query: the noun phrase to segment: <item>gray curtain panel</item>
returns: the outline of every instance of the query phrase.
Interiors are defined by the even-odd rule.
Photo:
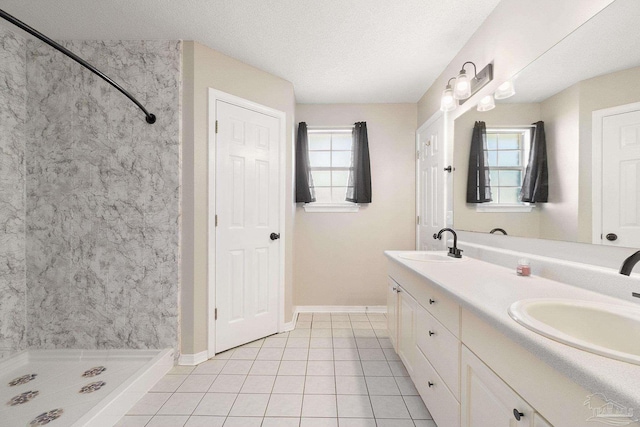
[[[548,172],[545,131],[543,121],[539,121],[533,124],[535,127],[532,134],[530,146],[530,154],[520,194],[520,200],[524,202],[537,203],[544,203],[548,202]]]
[[[372,201],[370,160],[366,122],[357,122],[354,127],[353,134],[352,157],[352,167],[349,179],[346,201],[357,203],[371,203]]]
[[[296,203],[308,203],[316,201],[313,186],[313,181],[310,172],[310,167],[308,145],[308,139],[307,126],[305,122],[299,122],[296,145],[296,179],[295,183],[296,187]]]
[[[471,143],[470,152],[468,174],[466,203],[485,203],[492,201],[489,173],[487,149],[486,136],[486,126],[485,122],[477,121],[474,126]]]

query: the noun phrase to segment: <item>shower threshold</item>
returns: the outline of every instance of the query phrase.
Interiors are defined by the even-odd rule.
[[[148,391],[174,366],[174,349],[160,350],[26,350],[9,357],[0,360],[0,427],[29,427],[47,425],[54,427],[111,427]]]

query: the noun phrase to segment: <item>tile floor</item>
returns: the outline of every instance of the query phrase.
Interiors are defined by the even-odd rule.
[[[299,315],[295,330],[265,338],[225,352],[195,367],[177,366],[167,375],[120,420],[116,427],[358,427],[436,427],[388,338],[385,314],[314,313]]]

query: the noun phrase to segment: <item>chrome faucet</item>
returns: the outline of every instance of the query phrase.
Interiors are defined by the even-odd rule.
[[[638,251],[626,258],[622,265],[619,273],[625,275],[629,276],[634,267],[639,260],[640,262],[640,251]]]
[[[502,228],[495,228],[490,231],[490,234],[495,234],[493,233],[499,232],[504,233],[502,234],[507,235],[507,232]]]
[[[443,232],[448,231],[453,234],[453,247],[449,247],[449,253],[446,255],[456,258],[461,258],[461,252],[464,252],[457,248],[457,234],[453,229],[449,228],[442,228],[439,232],[434,234],[433,237],[435,239],[441,240]]]

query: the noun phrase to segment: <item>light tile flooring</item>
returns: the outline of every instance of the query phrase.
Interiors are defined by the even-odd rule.
[[[295,330],[265,338],[225,352],[195,367],[177,366],[167,375],[120,420],[116,427],[402,427],[437,427],[418,394],[406,370],[387,337],[385,314],[314,313],[299,315]]]

